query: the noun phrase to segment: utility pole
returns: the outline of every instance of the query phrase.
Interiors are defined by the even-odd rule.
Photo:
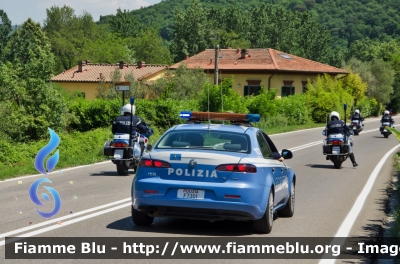
[[[214,77],[214,84],[217,85],[218,85],[218,61],[219,53],[218,55],[219,51],[219,45],[216,45],[215,50],[215,60]]]

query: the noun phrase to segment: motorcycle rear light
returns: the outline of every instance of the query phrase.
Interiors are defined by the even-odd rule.
[[[157,160],[145,159],[141,159],[139,163],[139,166],[146,167],[166,168],[170,168],[171,167],[169,163],[164,161]]]
[[[156,190],[144,190],[144,193],[157,194],[158,194],[158,191]]]
[[[112,143],[111,146],[118,147],[127,147],[130,145],[122,142],[114,142],[116,143]]]
[[[145,145],[146,144],[148,143],[148,139],[146,137],[144,140]]]
[[[329,143],[332,145],[341,145],[344,143],[338,140],[334,140]]]
[[[251,164],[223,164],[216,167],[217,172],[218,171],[224,171],[239,172],[256,173],[257,171],[257,167]]]
[[[238,199],[242,196],[238,195],[224,195],[225,198],[231,198]]]

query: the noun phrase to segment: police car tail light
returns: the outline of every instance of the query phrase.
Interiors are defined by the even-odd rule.
[[[157,160],[145,159],[141,159],[139,166],[148,167],[165,168],[169,168],[171,167],[169,163],[164,161]]]
[[[251,164],[223,164],[216,167],[217,172],[218,171],[226,171],[239,172],[256,173],[257,171],[257,167]]]

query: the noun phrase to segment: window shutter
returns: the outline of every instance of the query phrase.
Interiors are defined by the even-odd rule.
[[[261,90],[261,86],[258,86],[257,89],[257,94],[255,95],[259,95]]]
[[[291,93],[292,95],[295,94],[295,87],[292,86],[291,89]]]
[[[282,88],[281,96],[283,96],[281,97],[286,96],[286,87],[282,87]]]

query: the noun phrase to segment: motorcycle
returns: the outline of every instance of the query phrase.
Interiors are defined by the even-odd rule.
[[[363,126],[359,120],[352,120],[351,123],[351,127],[353,131],[354,135],[359,135],[359,133],[363,130]]]
[[[129,143],[129,134],[124,134],[118,133],[114,134],[113,140],[111,142],[108,140],[104,143],[103,154],[106,158],[111,160],[116,165],[117,171],[120,176],[127,176],[129,169],[133,169],[136,172],[140,160],[143,155],[145,150],[150,151],[152,147],[149,143],[149,137],[153,134],[153,130],[142,119],[142,121],[148,128],[147,134],[141,134],[137,132],[133,133],[131,140],[131,146]]]
[[[334,168],[339,169],[341,168],[341,164],[348,158],[350,153],[349,152],[350,148],[349,146],[353,147],[353,140],[349,138],[352,133],[347,135],[348,140],[346,142],[345,136],[342,134],[330,134],[323,142],[323,154],[328,156],[328,159],[332,161],[334,165]],[[326,132],[325,129],[322,133],[322,135],[326,136]]]
[[[390,137],[388,136],[392,134],[387,128],[388,127],[392,127],[392,124],[389,122],[382,122],[382,124],[380,128],[380,131],[382,135],[386,138]]]

